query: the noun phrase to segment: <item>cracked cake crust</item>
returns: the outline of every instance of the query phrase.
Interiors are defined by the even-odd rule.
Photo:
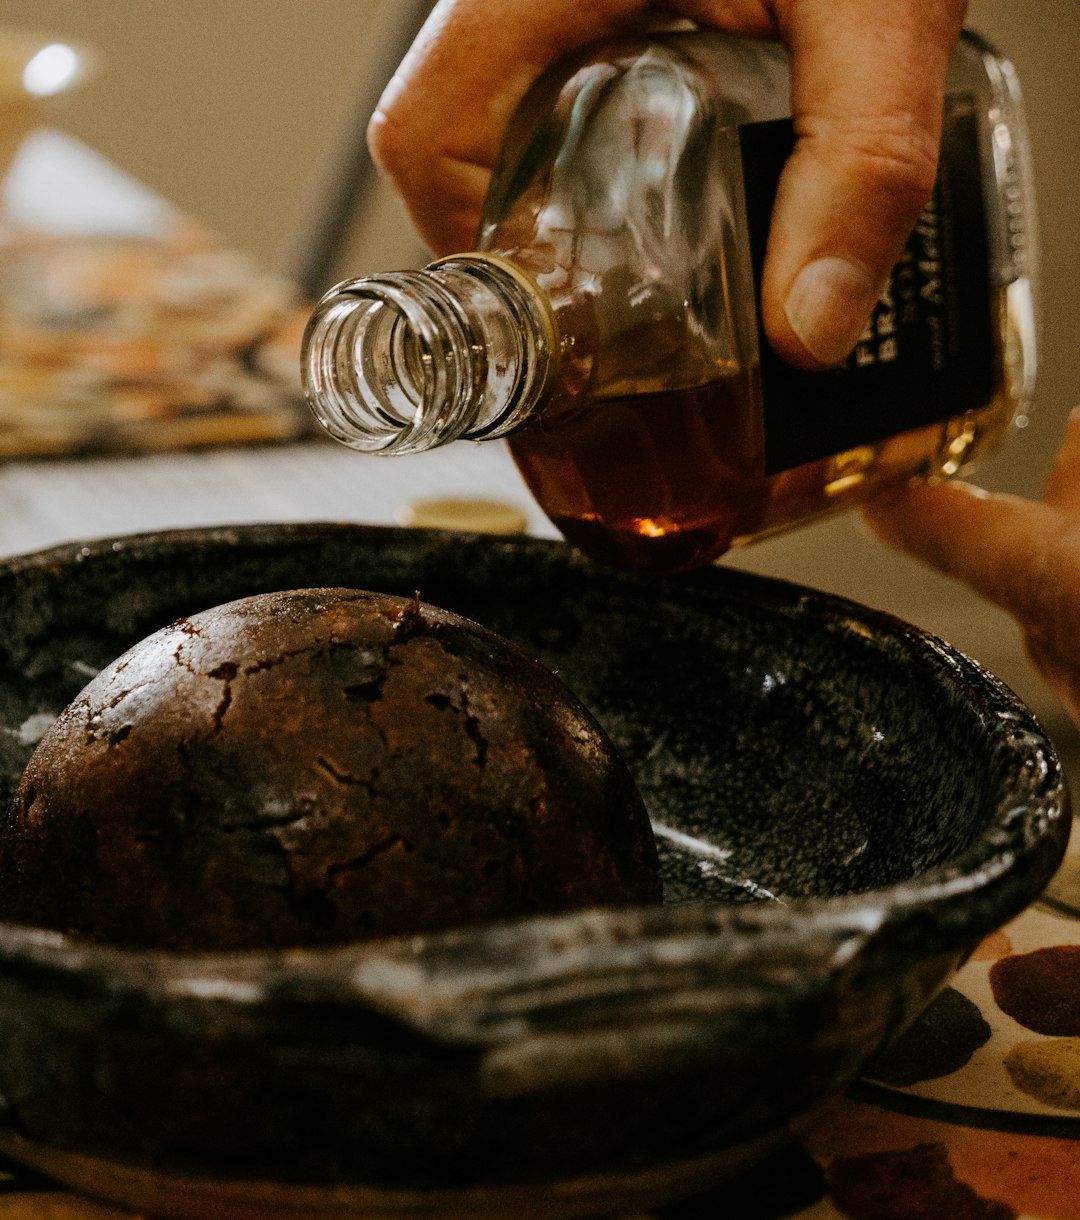
[[[655,848],[645,811],[623,764],[590,714],[554,676],[500,636],[420,601],[349,589],[316,589],[257,595],[178,620],[128,651],[87,685],[46,734],[27,768],[0,840],[0,917],[95,940],[183,949],[215,949],[338,943],[480,923],[535,912],[657,900]]]

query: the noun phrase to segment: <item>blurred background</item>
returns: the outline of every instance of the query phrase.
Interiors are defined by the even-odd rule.
[[[393,197],[379,182],[363,148],[365,122],[387,78],[431,6],[412,0],[178,0],[3,0],[1,20],[85,40],[101,49],[102,71],[49,118],[272,270],[297,280],[311,294],[346,276],[421,263],[426,256]],[[1076,187],[1076,153],[1080,121],[1080,27],[1072,1],[973,0],[967,21],[1015,62],[1026,95],[1032,140],[1042,246],[1040,384],[1033,421],[977,471],[984,486],[1038,495],[1070,409],[1080,400],[1080,195]],[[748,549],[727,562],[852,596],[937,632],[980,660],[1029,700],[1070,760],[1077,755],[1077,735],[1025,659],[1012,623],[961,589],[880,548],[850,516]]]

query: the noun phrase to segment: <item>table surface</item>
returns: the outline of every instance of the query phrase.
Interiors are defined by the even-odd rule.
[[[1041,902],[985,942],[944,993],[866,1080],[813,1117],[789,1146],[718,1193],[663,1210],[668,1220],[737,1215],[742,1220],[889,1220],[1008,1220],[1080,1220],[1080,843]],[[23,360],[51,362],[44,392],[71,389],[72,368],[58,374],[55,353],[42,357],[31,326],[0,333],[0,439],[10,437],[34,436],[33,456],[20,456],[16,446],[0,469],[0,556],[111,535],[240,522],[322,520],[398,524],[411,504],[428,497],[484,497],[514,507],[527,531],[554,537],[553,529],[531,501],[503,445],[465,445],[394,461],[359,455],[308,434],[296,407],[289,348],[298,333],[286,316],[303,305],[269,293],[268,279],[242,261],[226,261],[233,322],[248,290],[276,319],[273,359],[253,385],[231,378],[226,395],[191,414],[183,400],[192,363],[189,331],[154,330],[154,395],[131,400],[131,327],[141,343],[162,317],[132,316],[128,281],[112,314],[130,328],[123,343],[108,347],[114,363],[77,382],[98,424],[81,431],[68,403],[62,418],[75,452],[64,448],[64,428],[39,429],[20,391]],[[147,189],[58,131],[32,135],[2,186],[6,251],[18,253],[47,233],[49,257],[128,237],[203,256],[215,243]],[[119,1217],[111,1207],[77,1197],[14,1165],[0,1165],[0,1217]],[[79,350],[91,365],[100,356],[91,338]],[[93,283],[107,285],[98,247]],[[40,329],[56,329],[57,318],[48,314]],[[184,357],[171,363],[175,341]],[[51,403],[34,397],[44,415]]]

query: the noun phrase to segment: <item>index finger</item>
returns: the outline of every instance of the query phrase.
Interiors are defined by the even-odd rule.
[[[579,0],[440,0],[383,94],[370,125],[368,139],[375,161],[392,177],[405,200],[418,231],[438,255],[471,248],[490,173],[513,112],[535,79],[549,66],[575,48],[627,31],[645,20],[649,0],[609,0],[582,4]]]

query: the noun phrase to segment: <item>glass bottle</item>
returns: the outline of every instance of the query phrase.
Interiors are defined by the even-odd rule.
[[[757,293],[776,178],[793,144],[786,55],[781,46],[698,31],[608,46],[557,66],[532,88],[514,118],[490,187],[474,252],[436,261],[423,269],[345,281],[321,299],[307,327],[302,360],[308,402],[328,433],[349,446],[381,455],[416,452],[458,439],[505,438],[533,496],[568,540],[598,560],[638,571],[674,572],[710,561],[730,548],[857,502],[905,480],[949,475],[966,466],[1028,409],[1034,386],[1033,218],[1027,145],[1018,88],[1011,66],[974,34],[965,33],[949,67],[939,181],[860,343],[843,367],[809,374],[782,363],[762,337]]]

